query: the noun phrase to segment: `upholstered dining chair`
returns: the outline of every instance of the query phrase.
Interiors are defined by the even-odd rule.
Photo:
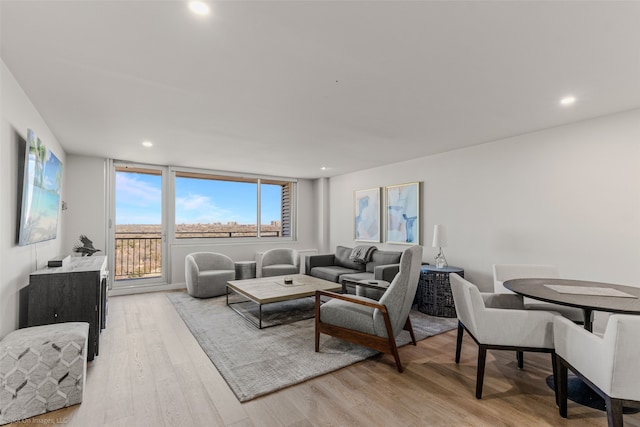
[[[505,350],[543,352],[552,354],[552,364],[555,375],[556,368],[553,345],[553,319],[561,315],[556,313],[538,310],[525,310],[521,296],[509,294],[481,293],[477,287],[453,272],[450,276],[450,282],[458,320],[458,329],[455,362],[459,364],[464,330],[471,336],[478,346],[476,389],[476,398],[481,400],[482,394],[486,357],[486,353],[488,349]]]
[[[261,264],[261,277],[268,277],[300,273],[298,252],[296,250],[287,248],[275,248],[263,252]]]
[[[316,291],[315,320],[315,352],[319,351],[321,333],[329,335],[389,354],[393,355],[398,372],[404,372],[399,356],[395,339],[404,329],[409,331],[413,345],[417,345],[409,317],[409,313],[417,288],[421,264],[422,252],[422,247],[416,245],[405,250],[401,256],[399,272],[391,282],[379,301],[362,296],[339,294],[323,291]],[[321,297],[331,298],[326,302],[321,304]]]
[[[205,298],[222,295],[226,293],[226,285],[227,281],[235,279],[235,268],[233,260],[224,254],[208,252],[198,252],[189,254],[185,258],[185,278],[189,295],[199,298]]]
[[[640,316],[615,314],[610,316],[603,336],[601,337],[590,332],[566,319],[559,317],[554,319],[554,340],[559,377],[557,381],[559,412],[562,417],[567,418],[567,371],[571,370],[605,400],[609,427],[623,426],[623,406],[627,407],[631,406],[640,408],[640,371],[637,366],[640,355]]]
[[[504,282],[508,280],[524,278],[558,278],[559,276],[557,267],[553,265],[521,264],[493,264],[494,292],[499,293],[513,293],[504,287]],[[524,305],[525,309],[536,310],[555,311],[577,323],[584,324],[584,312],[579,308],[544,302],[529,298],[524,298]]]

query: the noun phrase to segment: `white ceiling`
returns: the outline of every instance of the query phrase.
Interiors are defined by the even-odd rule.
[[[306,178],[336,175],[477,144],[555,126],[640,107],[640,1],[565,2],[483,1],[211,1],[212,14],[206,18],[191,14],[184,1],[0,1],[1,56],[67,152],[149,163]],[[578,101],[571,109],[558,106],[559,97],[573,93]],[[152,150],[141,147],[142,140],[154,141]]]

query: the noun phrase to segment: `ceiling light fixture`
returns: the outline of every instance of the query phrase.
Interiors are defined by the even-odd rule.
[[[153,146],[153,143],[149,141],[143,141],[142,144],[144,147],[149,148]]]
[[[207,15],[211,12],[209,7],[205,2],[201,1],[190,1],[189,4],[189,9],[194,13],[198,15]]]
[[[560,104],[564,106],[568,106],[574,104],[576,100],[577,99],[573,96],[565,96],[560,100]]]

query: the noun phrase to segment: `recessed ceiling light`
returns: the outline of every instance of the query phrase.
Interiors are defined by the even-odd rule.
[[[329,167],[324,166],[323,165],[320,169],[324,171],[329,169],[327,168]]]
[[[149,148],[153,146],[153,143],[149,141],[143,141],[142,144],[144,147]]]
[[[207,15],[211,12],[209,7],[205,2],[201,1],[190,1],[189,4],[189,9],[194,13],[198,15]]]
[[[576,102],[576,98],[573,96],[565,96],[560,100],[560,104],[564,106],[568,106],[573,104]]]

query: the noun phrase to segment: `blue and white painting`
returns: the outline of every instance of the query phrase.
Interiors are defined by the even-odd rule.
[[[415,244],[419,244],[420,229],[419,212],[419,182],[410,183],[390,186],[386,186],[386,243]]]
[[[62,164],[58,159],[42,142],[30,128],[27,137],[26,157],[24,177],[21,216],[21,223],[19,237],[19,245],[27,245],[56,238],[60,205],[60,198],[62,174]]]
[[[381,225],[380,216],[380,187],[371,189],[355,191],[354,196],[355,238],[356,241],[372,242],[380,242]]]

